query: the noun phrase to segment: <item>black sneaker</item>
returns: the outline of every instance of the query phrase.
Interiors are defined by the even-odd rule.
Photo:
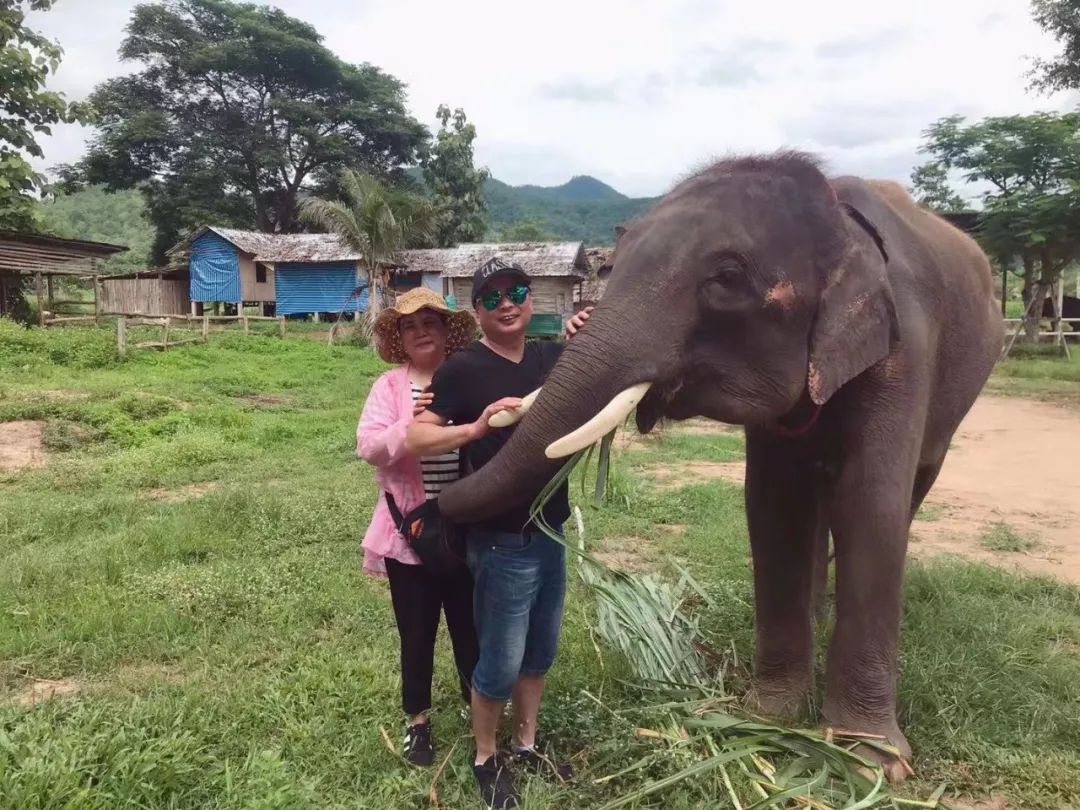
[[[542,776],[554,776],[560,781],[568,781],[573,778],[573,766],[569,763],[558,763],[552,758],[538,751],[540,747],[538,743],[531,748],[525,749],[514,749],[514,759],[520,766]]]
[[[432,765],[434,760],[434,751],[431,736],[430,723],[419,723],[407,726],[403,746],[403,755],[407,761],[414,765],[426,767]]]
[[[493,755],[480,765],[473,764],[473,771],[483,800],[486,806],[495,810],[503,810],[507,808],[517,808],[519,795],[506,761],[498,755]]]

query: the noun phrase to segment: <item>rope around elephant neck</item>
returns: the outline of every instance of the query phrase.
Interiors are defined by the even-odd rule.
[[[811,414],[805,423],[798,427],[794,428],[788,428],[778,422],[774,425],[769,427],[770,431],[784,438],[792,439],[801,437],[807,434],[816,424],[824,407],[818,404],[814,404]]]

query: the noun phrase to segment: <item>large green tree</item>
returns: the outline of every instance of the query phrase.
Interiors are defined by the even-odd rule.
[[[469,123],[463,110],[459,108],[451,112],[448,106],[440,105],[436,113],[441,125],[431,147],[430,155],[424,164],[423,174],[437,210],[439,219],[436,241],[440,247],[449,247],[460,243],[481,241],[486,230],[484,187],[489,175],[487,169],[475,169],[473,143],[476,137],[475,125]]]
[[[925,132],[926,142],[920,151],[933,156],[926,171],[959,171],[966,182],[982,187],[983,211],[980,218],[979,239],[986,251],[1007,266],[1020,266],[1027,292],[1034,292],[1035,299],[1029,303],[1026,327],[1028,338],[1034,341],[1045,296],[1052,283],[1060,278],[1065,267],[1080,258],[1080,113],[1054,114],[1042,113],[1026,116],[993,117],[969,124],[960,115],[940,119]]]
[[[157,230],[153,256],[158,259],[186,230],[208,221],[255,228],[269,232],[287,232],[299,229],[299,203],[305,194],[322,190],[345,166],[391,177],[418,160],[427,143],[428,131],[406,112],[403,83],[370,64],[348,65],[327,49],[315,28],[274,8],[225,0],[167,0],[136,6],[119,54],[124,60],[140,63],[142,70],[102,83],[91,96],[98,132],[77,173],[83,180],[104,183],[113,189],[141,186],[147,198],[148,212]]]
[[[1045,92],[1080,89],[1080,0],[1032,0],[1031,4],[1035,22],[1057,40],[1062,50],[1054,57],[1049,59],[1035,58],[1030,75],[1034,87]]]
[[[965,201],[949,184],[947,171],[938,163],[928,163],[915,168],[911,176],[912,185],[911,191],[919,203],[941,213],[949,213],[963,211],[967,207]]]
[[[32,168],[25,156],[44,157],[36,136],[51,134],[51,125],[74,119],[78,112],[78,106],[69,106],[61,95],[46,89],[48,78],[59,66],[62,52],[60,46],[25,26],[25,15],[28,10],[48,10],[53,0],[0,0],[0,229],[21,230],[36,230],[41,224],[35,193],[45,187],[46,179]]]

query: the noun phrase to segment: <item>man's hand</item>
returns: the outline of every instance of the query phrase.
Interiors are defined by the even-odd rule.
[[[508,410],[514,410],[521,407],[523,399],[516,397],[505,397],[487,406],[477,421],[470,425],[471,440],[478,439],[488,434],[491,429],[488,423],[489,419],[497,413]]]
[[[567,322],[565,329],[565,337],[568,341],[581,329],[589,318],[591,313],[595,307],[589,306],[574,314]]]
[[[413,405],[413,414],[414,418],[424,412],[432,403],[434,399],[434,394],[429,390],[426,389],[420,393]]]

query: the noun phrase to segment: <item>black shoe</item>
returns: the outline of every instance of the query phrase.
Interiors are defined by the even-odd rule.
[[[568,781],[573,778],[573,766],[569,763],[558,763],[552,758],[540,752],[541,747],[538,742],[532,749],[514,749],[514,759],[520,766],[533,772],[545,776],[554,776],[561,781]]]
[[[508,769],[506,760],[498,755],[493,755],[480,765],[473,765],[473,771],[483,800],[486,806],[498,810],[517,807],[519,795],[513,781],[512,775]]]
[[[426,767],[432,765],[434,760],[434,751],[431,736],[430,723],[419,723],[407,726],[403,746],[403,755],[407,761],[414,765]]]

